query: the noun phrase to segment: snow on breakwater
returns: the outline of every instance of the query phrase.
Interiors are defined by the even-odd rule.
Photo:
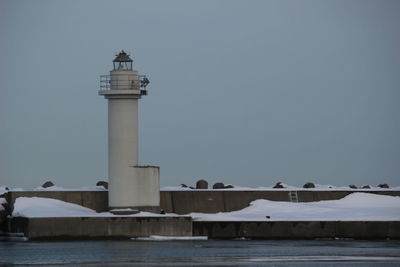
[[[10,190],[8,188],[4,186],[0,186],[0,195],[2,195],[8,192]]]
[[[191,241],[208,240],[208,237],[206,236],[163,236],[155,235],[151,235],[148,237],[141,237],[131,238],[131,240],[144,241]]]
[[[47,198],[31,197],[33,198],[25,197],[20,197],[15,200],[14,209],[12,215],[14,217],[74,217],[97,216],[101,215],[110,217],[111,213],[98,213],[91,209],[75,204],[70,203],[55,199]]]
[[[400,197],[387,196],[364,193],[353,193],[339,200],[333,200],[301,203],[272,201],[268,200],[256,200],[250,203],[249,207],[243,209],[238,211],[228,212],[223,212],[214,214],[194,213],[189,214],[196,221],[383,221],[400,220]]]
[[[120,217],[129,216],[142,217],[161,216],[163,215],[147,212],[141,212],[137,214],[120,216],[121,215],[115,215],[109,212],[96,212],[95,210],[91,209],[75,204],[55,199],[50,198],[30,197],[20,197],[15,200],[14,209],[12,213],[12,217],[27,217],[31,218],[46,217],[111,217],[116,216]]]
[[[330,221],[334,220],[353,221],[387,221],[400,220],[400,197],[388,196],[364,193],[353,193],[339,200],[333,200],[314,202],[299,203],[271,201],[262,199],[251,202],[250,206],[238,211],[211,214],[207,213],[193,213],[187,214],[197,221]],[[91,209],[54,199],[33,197],[18,197],[14,205],[13,217],[70,217],[117,216],[107,212],[98,213]],[[142,212],[134,215],[124,215],[128,216],[178,216],[175,214],[169,214],[163,215],[146,212]]]

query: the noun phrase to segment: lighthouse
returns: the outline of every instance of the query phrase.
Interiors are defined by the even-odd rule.
[[[146,86],[149,84],[149,80],[143,75],[139,75],[137,70],[132,69],[133,60],[124,50],[118,53],[113,61],[113,68],[108,75],[100,75],[100,89],[98,93],[103,96],[108,100],[108,167],[109,189],[109,211],[122,212],[152,211],[157,213],[160,209],[159,167],[153,166],[140,166],[138,154],[138,108],[141,97],[147,94]]]

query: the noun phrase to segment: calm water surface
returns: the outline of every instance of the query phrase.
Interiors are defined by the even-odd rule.
[[[63,265],[78,266],[82,265],[89,266],[206,266],[335,266],[400,266],[400,241],[345,241],[341,240],[323,241],[265,241],[243,240],[211,240],[207,241],[99,241],[65,242],[0,242],[0,265],[36,265],[55,266]]]

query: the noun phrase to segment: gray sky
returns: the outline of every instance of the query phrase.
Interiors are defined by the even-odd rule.
[[[160,165],[162,185],[192,184],[200,178],[245,186],[268,186],[280,181],[294,185],[302,185],[308,181],[335,185],[388,183],[399,186],[400,166],[400,1],[347,1],[141,1],[0,1],[0,184],[16,187],[34,188],[49,179],[60,186],[71,187],[90,185],[107,178],[107,135],[106,100],[97,95],[99,75],[109,73],[115,52],[122,49],[129,51],[135,60],[134,67],[150,77],[149,95],[140,100],[140,163],[144,165]]]

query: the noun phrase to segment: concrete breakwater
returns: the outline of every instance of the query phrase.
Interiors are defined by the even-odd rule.
[[[9,219],[9,232],[14,233],[22,233],[31,240],[45,240],[104,239],[128,239],[132,237],[146,237],[151,235],[172,236],[192,236],[192,218],[187,216],[149,217],[138,217],[116,216],[114,217],[76,217],[36,218],[14,217]]]
[[[174,236],[207,236],[211,239],[226,239],[239,238],[262,239],[308,239],[331,238],[374,239],[400,239],[400,221],[275,221],[271,222],[265,221],[250,222],[200,221],[192,221],[192,217],[182,216],[173,217],[81,217],[47,218],[30,218],[16,217],[9,219],[10,228],[9,233],[22,233],[31,240],[102,239],[126,239],[134,237],[146,237],[151,235]]]
[[[146,237],[152,235],[177,236],[207,236],[213,239],[247,238],[256,239],[308,239],[331,238],[376,239],[400,239],[400,221],[391,220],[383,221],[324,220],[324,219],[296,221],[270,221],[267,215],[265,220],[233,221],[224,221],[220,218],[210,221],[194,221],[190,216],[162,215],[154,215],[145,216],[114,216],[52,217],[9,217],[1,228],[10,233],[21,233],[26,237],[32,240],[83,239],[125,239],[133,237]],[[360,192],[394,196],[400,196],[400,191],[392,190],[353,190],[339,191],[301,190],[295,191],[296,199],[293,199],[294,191],[284,190],[247,191],[227,190],[190,190],[186,191],[161,191],[161,207],[168,213],[185,214],[193,212],[213,213],[239,210],[248,206],[251,201],[259,199],[265,199],[275,201],[285,201],[308,202],[324,200],[335,200],[343,198],[351,193]],[[53,198],[91,208],[99,212],[108,211],[108,191],[12,191],[5,194],[12,211],[15,200],[19,197],[30,197]]]
[[[342,238],[363,239],[367,240],[372,239],[400,239],[400,221],[300,221],[246,222],[211,222],[193,221],[193,235],[206,236],[215,239],[248,238],[253,239],[307,239],[330,238]]]
[[[309,202],[325,200],[338,200],[352,193],[359,192],[370,193],[393,196],[400,196],[400,191],[392,190],[328,190],[324,191],[318,190],[302,190],[294,191],[277,189],[275,190],[258,190],[250,191],[228,190],[198,190],[176,191],[160,191],[160,205],[163,210],[168,213],[185,214],[193,212],[213,213],[222,212],[228,212],[242,209],[248,206],[250,202],[259,199],[265,199],[275,201],[291,201],[289,194],[296,192],[298,202]],[[108,210],[108,191],[11,191],[7,193],[7,199],[12,211],[16,197],[38,197],[58,199],[64,201],[80,205],[97,211],[98,212],[103,212]]]

